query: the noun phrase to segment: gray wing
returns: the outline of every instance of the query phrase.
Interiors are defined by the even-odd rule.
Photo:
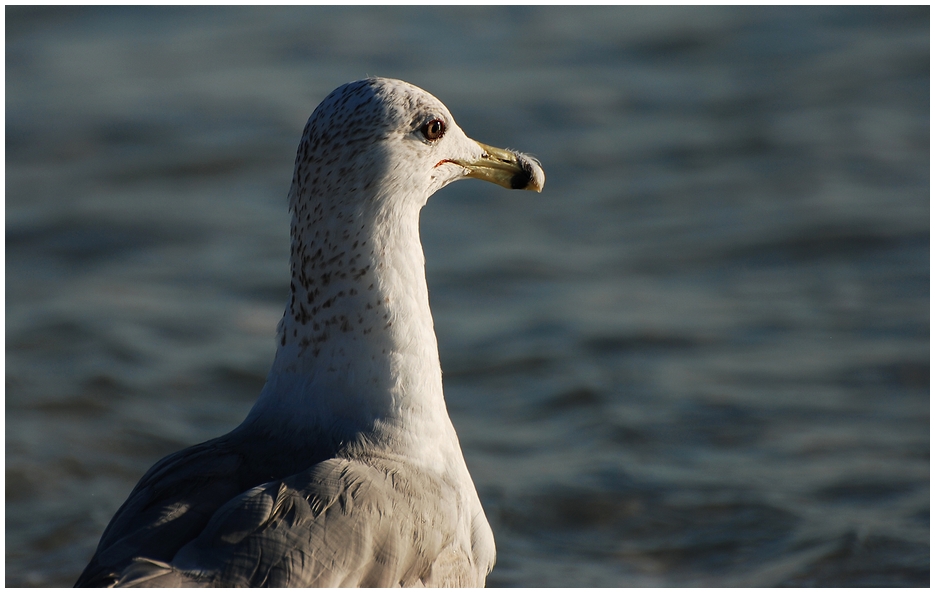
[[[183,545],[197,537],[220,507],[250,487],[273,478],[270,468],[261,468],[250,456],[242,441],[231,434],[183,450],[168,456],[157,463],[144,475],[104,531],[95,554],[75,586],[109,586],[116,582],[121,571],[138,555],[161,561],[171,560]]]
[[[457,542],[458,500],[456,490],[440,481],[402,467],[344,459],[331,459],[281,481],[270,482],[248,490],[218,510],[199,536],[181,548],[170,562],[139,557],[122,572],[117,586],[270,586],[275,587],[324,586],[477,585],[478,570],[473,567],[471,550]],[[481,585],[488,568],[481,567]]]
[[[113,518],[104,533],[94,556],[78,580],[76,586],[108,586],[115,582],[121,568],[129,563],[134,556],[143,555],[162,560],[171,559],[183,544],[197,536],[220,506],[241,492],[235,477],[243,465],[243,457],[226,449],[221,438],[178,452],[161,460],[146,473]]]
[[[326,443],[310,450],[293,451],[287,443],[277,442],[273,437],[239,429],[228,434],[169,455],[157,463],[144,475],[115,515],[103,534],[95,554],[78,580],[76,586],[110,586],[117,582],[123,570],[137,557],[149,558],[159,562],[169,562],[184,545],[196,538],[204,529],[219,508],[254,486],[288,476],[330,455],[334,448]]]

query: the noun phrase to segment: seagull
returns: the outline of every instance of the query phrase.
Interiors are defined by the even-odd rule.
[[[491,147],[466,137],[442,102],[422,89],[397,79],[370,78],[342,85],[325,98],[310,116],[298,147],[289,199],[291,218],[291,295],[277,330],[277,351],[265,385],[246,419],[230,433],[164,457],[145,474],[105,529],[95,554],[75,586],[267,586],[271,587],[344,586],[483,586],[495,562],[495,543],[445,405],[437,343],[430,309],[419,228],[419,212],[433,193],[454,181],[473,176],[512,189],[542,190],[546,176],[537,160],[519,152]]]

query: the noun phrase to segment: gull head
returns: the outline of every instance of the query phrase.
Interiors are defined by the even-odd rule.
[[[431,94],[411,84],[399,80],[380,78],[370,78],[342,85],[326,97],[309,118],[297,154],[291,203],[311,192],[350,200],[408,199],[420,208],[433,193],[453,181],[470,177],[486,180],[510,189],[542,190],[546,177],[538,161],[519,152],[492,147],[470,139],[459,127],[445,105]]]

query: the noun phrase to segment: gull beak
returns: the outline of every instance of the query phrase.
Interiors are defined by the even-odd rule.
[[[509,189],[523,189],[541,192],[545,181],[545,174],[537,160],[525,154],[490,146],[477,142],[482,151],[482,155],[478,158],[470,160],[466,159],[454,159],[450,161],[463,167],[468,171],[467,176],[488,181]]]

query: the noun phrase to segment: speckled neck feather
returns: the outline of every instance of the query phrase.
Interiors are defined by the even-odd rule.
[[[443,400],[441,373],[424,271],[424,259],[418,229],[420,210],[434,191],[463,175],[458,167],[435,167],[430,146],[413,134],[413,128],[435,116],[450,122],[446,137],[454,150],[472,148],[443,105],[429,94],[403,82],[382,79],[360,81],[338,89],[319,106],[309,119],[298,151],[290,198],[292,216],[291,297],[278,330],[278,350],[266,386],[248,421],[274,422],[278,431],[317,431],[323,428],[351,439],[360,433],[390,450],[455,453],[462,457]]]

